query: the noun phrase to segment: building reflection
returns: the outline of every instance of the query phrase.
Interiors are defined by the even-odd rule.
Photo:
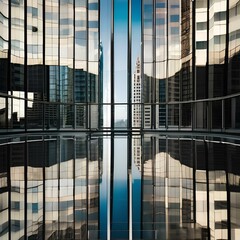
[[[0,191],[0,220],[0,239],[24,239],[26,235],[30,239],[86,239],[87,236],[96,238],[99,226],[99,184],[101,177],[101,146],[101,139],[96,138],[68,137],[53,137],[30,139],[24,137],[9,139],[0,146],[1,150],[0,169],[1,182]]]
[[[132,144],[132,183],[132,188],[128,188],[127,154],[123,155],[123,146],[127,147],[127,137],[113,139],[114,143],[126,142],[120,147],[115,146],[113,164],[117,167],[114,171],[115,176],[109,184],[114,186],[114,192],[110,192],[112,208],[100,209],[101,202],[106,201],[102,183],[102,175],[108,160],[103,158],[103,140],[108,136],[95,136],[91,135],[79,136],[24,136],[1,139],[0,156],[0,239],[22,239],[26,238],[33,239],[105,239],[108,224],[99,222],[107,220],[100,215],[107,216],[107,211],[113,211],[113,222],[109,222],[113,228],[112,238],[117,239],[119,235],[127,238],[129,229],[127,224],[132,223],[132,233],[133,239],[177,239],[209,239],[237,239],[240,231],[239,218],[240,200],[240,170],[238,162],[238,157],[240,153],[240,145],[239,140],[198,136],[189,138],[182,137],[149,135],[135,136],[131,139]],[[130,205],[126,206],[119,212],[119,203],[130,204],[131,200],[134,207],[131,220],[128,213]],[[122,169],[119,168],[119,156],[125,157],[122,161]]]

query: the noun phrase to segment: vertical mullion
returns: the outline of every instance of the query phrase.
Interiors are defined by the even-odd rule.
[[[153,213],[152,220],[153,221],[152,230],[153,230],[151,235],[154,236],[155,236],[156,221],[156,217],[155,213],[156,209],[155,199],[156,193],[155,194],[156,178],[155,174],[156,172],[156,163],[155,165],[156,157],[156,139],[157,141],[156,137],[151,137],[151,142],[152,150],[151,154],[152,164],[152,197],[153,195],[152,200],[152,215]]]
[[[110,73],[111,83],[111,130],[115,129],[114,128],[114,94],[114,0],[112,0],[111,9],[111,44],[110,49],[111,47],[111,53],[110,55],[111,59]]]
[[[144,11],[143,3],[144,5],[144,0],[142,0],[140,4],[141,4],[141,17],[140,15],[141,23],[141,54],[140,67],[141,77],[140,75],[141,81],[141,88],[143,92],[144,88],[143,90],[144,73],[144,69],[143,65],[144,61],[144,16],[143,9]],[[141,97],[141,130],[144,129],[144,107],[145,105],[143,101],[143,97]]]
[[[144,136],[145,135],[141,134],[141,167],[140,165],[141,171],[141,192],[140,209],[141,213],[140,214],[140,230],[141,228],[140,236],[142,240],[143,238],[143,230],[142,232],[143,226],[143,221],[142,223],[143,217],[143,195],[144,195],[143,191],[144,181],[143,182],[144,174]]]
[[[75,172],[76,166],[75,168],[76,164],[76,143],[77,141],[76,136],[74,136],[73,141],[73,169],[72,168],[73,174],[73,239],[75,239],[76,235],[75,230],[76,232],[76,224],[75,226],[76,218],[75,213],[76,205],[75,201],[76,197],[75,198],[76,194],[76,188],[75,190],[76,181],[75,183],[76,175],[76,170]],[[74,4],[75,2],[75,0],[74,0]]]
[[[27,125],[28,120],[27,113],[27,109],[28,103],[27,105],[28,97],[28,87],[27,70],[28,69],[27,66],[28,63],[27,58],[28,58],[27,51],[27,0],[24,0],[24,90],[25,94],[24,95],[25,99],[24,101],[25,107],[24,111],[25,117],[25,132],[26,132],[28,128],[28,123]]]
[[[99,180],[101,176],[100,172],[101,170],[101,162],[100,162],[102,158],[102,154],[101,149],[102,151],[103,145],[102,146],[101,141],[103,141],[103,138],[98,137],[97,141],[98,145],[98,161],[97,159],[98,164],[98,168],[96,169],[98,169],[97,176]],[[102,239],[100,238],[101,234],[100,229],[101,229],[100,224],[100,218],[101,220],[100,213],[100,207],[101,203],[100,198],[100,183],[98,183],[98,235],[97,233],[98,239]]]
[[[131,43],[132,37],[132,25],[131,27],[132,21],[131,22],[132,16],[132,1],[130,0],[128,2],[128,40],[127,53],[128,57],[127,62],[127,73],[128,89],[127,87],[128,95],[128,117],[127,115],[128,123],[128,130],[132,130],[132,70],[131,66],[132,62],[132,55],[131,57],[132,49]],[[131,132],[128,136],[127,140],[129,143],[127,147],[128,153],[128,155],[127,160],[128,158],[127,168],[128,174],[127,172],[128,180],[127,178],[128,198],[128,217],[129,235],[129,239],[132,240],[132,188],[132,170],[131,172],[132,166],[132,136]]]
[[[229,175],[229,170],[230,166],[229,168],[230,163],[229,163],[227,155],[228,153],[228,145],[226,145],[227,153],[225,158],[226,170],[226,183],[227,199],[227,233],[228,239],[231,239],[231,194],[230,190],[231,190],[230,186]]]
[[[76,35],[75,30],[76,32],[75,14],[75,0],[73,0],[73,41],[72,39],[73,45],[73,65],[72,88],[73,92],[72,90],[73,96],[72,100],[73,106],[72,104],[73,117],[73,121],[72,128],[75,129],[76,129],[76,110],[75,112],[76,107],[76,103],[75,98],[76,100],[75,93],[75,41]]]
[[[61,157],[61,142],[62,140],[60,136],[58,138],[57,136],[56,145],[57,145],[56,147],[56,151],[57,161],[58,159],[57,164],[58,168],[57,166],[58,175],[57,173],[58,177],[57,176],[58,184],[58,197],[57,195],[58,202],[57,200],[58,206],[58,221],[56,225],[57,225],[57,235],[56,233],[58,240],[60,237],[60,228],[61,230],[60,223],[60,199],[61,201],[60,196],[60,173]]]
[[[11,79],[11,4],[12,3],[8,2],[8,70],[7,74],[8,78],[7,85],[7,92],[6,92],[8,97],[6,99],[6,127],[8,130],[9,126],[8,116],[9,114],[9,92],[11,95],[11,86],[12,88]],[[11,236],[11,234],[8,235]],[[12,109],[11,110],[12,112]]]
[[[226,29],[225,50],[225,58],[224,65],[225,71],[224,71],[225,76],[223,84],[223,96],[227,95],[228,93],[228,69],[229,53],[229,2],[230,1],[226,0]]]
[[[196,142],[192,137],[191,142],[192,140],[192,153],[193,169],[193,220],[195,224],[196,222],[196,189],[197,191],[196,186]]]
[[[10,158],[11,154],[11,146],[9,143],[7,146],[7,166],[8,170],[7,174],[8,178],[7,177],[8,185],[8,229],[9,233],[8,236],[9,240],[11,240],[11,188],[12,190],[11,185],[11,156]]]
[[[24,142],[24,156],[25,154],[24,162],[24,239],[28,240],[27,233],[27,210],[28,206],[27,195],[28,184],[27,186],[28,179],[28,175],[27,177],[28,171],[28,147],[27,136]]]
[[[57,129],[60,129],[61,127],[61,100],[62,102],[61,95],[61,81],[60,68],[61,70],[60,61],[60,39],[61,41],[60,32],[60,13],[61,15],[60,8],[61,0],[58,0],[58,64],[57,68],[58,70],[57,74],[58,74],[57,97],[56,99],[57,103],[55,103],[57,107],[57,117],[58,115],[57,124]]]
[[[45,56],[45,36],[46,38],[45,31],[45,0],[42,0],[42,9],[43,29],[43,50],[42,48],[43,53],[42,58],[43,56],[43,107],[42,105],[43,113],[43,117],[42,115],[43,123],[42,130],[45,130],[46,126],[45,127],[46,122],[45,120],[46,112],[45,114],[46,109],[45,102],[46,99],[50,100],[46,97],[50,94],[47,94],[47,91],[48,87],[46,83],[46,73]]]
[[[89,196],[89,162],[90,160],[89,155],[90,157],[89,150],[91,153],[91,146],[90,148],[91,140],[91,135],[88,135],[86,139],[86,221],[87,225],[86,230],[87,237],[88,239],[89,229],[89,199],[90,201]]]
[[[132,128],[132,70],[131,66],[132,62],[132,55],[131,57],[132,49],[132,24],[132,2],[131,0],[128,0],[128,47],[127,45],[128,49],[127,55],[128,54],[127,70],[128,78],[127,77],[128,85],[128,117],[127,115],[128,121],[128,129],[131,130]]]
[[[166,120],[165,118],[166,123],[165,126],[167,130],[168,128],[168,107],[169,99],[168,92],[168,88],[169,82],[168,84],[169,70],[168,72],[169,64],[169,45],[168,41],[169,33],[168,35],[169,21],[169,11],[168,0],[166,0],[166,56],[167,54],[166,59],[166,85],[165,83],[166,89],[166,100],[165,104],[166,108]]]
[[[210,17],[209,11],[210,5],[209,1],[211,0],[207,0],[207,51],[206,72],[206,82],[205,89],[206,93],[205,94],[205,98],[208,99],[209,95],[209,32],[210,26],[209,15]],[[208,125],[207,127],[209,127]]]
[[[191,2],[192,6],[192,38],[192,100],[196,100],[196,59],[195,54],[196,48],[195,44],[196,36],[195,37],[196,31],[196,18],[195,16],[196,12],[195,1],[193,1]]]
[[[128,154],[127,160],[128,158],[128,164],[127,168],[128,174],[127,173],[128,179],[127,179],[128,197],[128,217],[129,235],[129,239],[132,240],[132,205],[132,166],[131,168],[132,162],[132,135],[130,132],[127,138],[128,144],[127,146]]]
[[[208,150],[208,146],[209,146],[206,141],[206,139],[204,139],[204,144],[205,156],[206,170],[207,186],[207,228],[208,238],[209,240],[211,236],[210,227],[210,204],[209,200],[210,202],[209,189],[210,189],[209,184],[209,165]]]
[[[87,107],[86,112],[86,127],[88,130],[91,126],[90,127],[89,116],[90,113],[89,108],[90,104],[89,103],[88,93],[89,75],[89,42],[89,0],[86,0],[86,19],[87,27],[86,25],[87,31],[86,29],[87,33],[86,39],[87,37],[86,46],[86,60],[87,58],[86,65],[86,76],[85,82],[86,86],[85,93],[86,94],[85,98]]]
[[[102,50],[102,46],[100,40],[100,27],[101,15],[100,17],[101,11],[101,2],[102,1],[98,0],[98,98],[97,102],[98,106],[98,129],[100,129],[103,127],[102,120],[102,111],[103,107],[102,102],[103,104],[102,89],[103,89],[102,84],[103,79],[102,78],[102,69],[101,65],[103,64],[101,61],[101,57],[100,55]]]
[[[110,223],[109,221],[110,227],[110,235],[109,237],[111,238],[112,223],[113,217],[113,197],[114,181],[114,152],[115,154],[114,147],[114,134],[112,131],[111,136],[111,153],[110,160],[111,158],[110,169]]]
[[[152,38],[152,45],[153,43],[152,50],[153,57],[152,64],[152,69],[153,73],[151,78],[151,82],[152,90],[151,88],[152,93],[151,102],[151,110],[152,108],[151,115],[151,129],[156,129],[156,0],[152,0],[153,10],[153,16],[152,29],[153,33]]]
[[[43,240],[45,240],[45,234],[46,228],[45,229],[46,214],[45,216],[46,210],[46,196],[45,191],[46,183],[45,185],[46,178],[45,180],[46,176],[45,172],[46,160],[46,145],[45,138],[44,135],[42,139],[43,149],[43,154],[44,152],[43,159],[43,164],[42,166],[43,170],[42,168],[43,174],[43,217],[42,232],[42,236]]]
[[[195,38],[196,30],[196,18],[195,16],[196,12],[195,1],[193,1],[191,2],[192,6],[192,100],[196,100],[196,56],[195,58],[196,48],[195,44],[196,36]],[[196,103],[191,103],[191,121],[192,125],[191,130],[193,131],[195,127],[195,119]]]

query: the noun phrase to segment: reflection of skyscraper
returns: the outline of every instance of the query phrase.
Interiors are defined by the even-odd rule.
[[[75,4],[70,1],[38,0],[33,2],[15,1],[10,2],[4,0],[0,2],[0,67],[1,71],[0,84],[1,103],[5,102],[5,110],[1,111],[1,128],[5,127],[9,129],[16,128],[25,129],[60,129],[97,128],[100,123],[98,105],[102,99],[100,93],[102,86],[99,73],[102,69],[99,65],[100,46],[99,41],[99,5],[98,0],[87,2],[81,1]]]
[[[141,170],[142,153],[141,138],[140,136],[134,136],[132,140],[132,155],[133,161],[135,165],[138,169],[140,172]]]
[[[137,58],[135,69],[132,80],[132,104],[133,102],[132,111],[132,127],[135,128],[141,128],[142,118],[141,104],[142,100],[142,88],[141,69],[141,65],[140,60],[141,59]]]

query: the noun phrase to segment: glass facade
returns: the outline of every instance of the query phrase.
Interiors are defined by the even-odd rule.
[[[234,0],[34,0],[0,0],[0,240],[47,239],[177,239],[237,239],[240,233],[239,217],[239,186],[240,166],[238,162],[240,141],[240,0]]]
[[[141,126],[145,129],[157,129],[207,131],[227,131],[238,130],[237,123],[238,121],[236,103],[238,98],[239,76],[238,71],[233,65],[237,66],[238,62],[239,46],[237,38],[237,34],[239,27],[237,23],[239,16],[239,1],[204,1],[200,0],[192,1],[165,1],[161,0],[157,1],[146,0],[142,2],[142,46],[142,110],[144,113],[143,117],[147,119],[149,123]]]
[[[98,128],[101,114],[99,102],[102,101],[102,80],[99,74],[100,70],[99,15],[99,2],[94,0],[88,1],[62,1],[54,0],[40,1],[0,1],[1,26],[0,39],[0,63],[1,68],[0,101],[1,110],[0,115],[1,131],[7,130],[24,131],[58,129],[79,129]]]
[[[177,0],[171,1],[157,0],[127,1],[121,2],[116,0],[111,3],[101,3],[96,0],[66,1],[51,0],[27,1],[0,1],[1,28],[0,37],[0,66],[1,70],[0,83],[0,132],[44,130],[45,131],[66,129],[75,130],[93,130],[98,129],[107,130],[111,128],[137,129],[214,131],[231,132],[239,129],[238,105],[239,99],[239,25],[239,2],[234,0],[228,1],[217,0],[211,1],[183,1]],[[139,39],[133,34],[138,30]],[[104,25],[105,18],[109,23]],[[141,27],[137,28],[136,20]],[[104,38],[109,40],[101,43]],[[138,54],[133,53],[137,48]]]

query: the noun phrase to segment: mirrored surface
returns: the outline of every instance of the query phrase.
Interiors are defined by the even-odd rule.
[[[63,134],[59,135],[30,136],[23,135],[1,138],[0,153],[0,235],[1,239],[22,239],[26,237],[30,239],[168,239],[201,239],[237,239],[240,230],[239,219],[239,210],[240,189],[239,185],[240,169],[238,162],[240,151],[240,139],[234,138],[224,138],[220,136],[183,136],[142,134],[144,135],[103,135],[85,134],[79,135]]]

